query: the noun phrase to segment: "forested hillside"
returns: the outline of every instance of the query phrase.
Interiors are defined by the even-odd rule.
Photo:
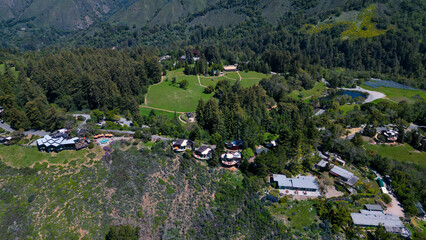
[[[130,51],[120,51],[96,49],[80,49],[71,51],[63,51],[52,54],[46,52],[29,54],[24,57],[19,57],[17,61],[9,61],[4,64],[6,71],[0,78],[0,104],[5,110],[3,117],[16,129],[27,129],[31,128],[53,130],[61,126],[65,119],[63,111],[73,111],[85,109],[95,109],[112,110],[136,121],[134,122],[141,124],[138,107],[143,101],[149,85],[161,81],[161,67],[155,57],[149,52],[145,53],[142,49],[134,49]],[[10,70],[12,66],[20,72],[17,78]]]

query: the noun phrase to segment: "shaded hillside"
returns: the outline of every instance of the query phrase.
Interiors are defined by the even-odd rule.
[[[126,143],[116,143],[112,149],[116,149],[120,147],[129,150],[123,151],[107,149],[102,159],[81,159],[58,166],[52,166],[36,164],[34,168],[13,169],[0,162],[0,239],[11,239],[41,238],[46,239],[103,239],[110,226],[129,224],[140,229],[139,236],[144,236],[144,239],[172,239],[183,238],[202,239],[205,233],[215,238],[231,239],[242,233],[250,239],[258,239],[259,234],[265,236],[278,233],[278,227],[267,212],[242,187],[242,176],[234,173],[217,169],[208,169],[192,159],[176,156],[172,153],[162,151],[166,144],[157,143],[151,151]],[[233,227],[239,227],[239,231],[224,230],[225,219],[234,223]],[[251,206],[256,203],[257,211],[248,211],[247,205]],[[220,191],[223,197],[215,201],[215,191]],[[216,205],[220,205],[223,212],[218,212]],[[217,228],[223,230],[210,232]],[[235,224],[237,218],[240,222]]]

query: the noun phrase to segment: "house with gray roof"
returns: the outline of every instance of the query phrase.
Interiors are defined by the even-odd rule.
[[[320,189],[317,182],[316,181],[315,177],[309,176],[301,176],[294,178],[288,178],[284,175],[280,174],[273,174],[272,181],[272,182],[276,182],[279,189],[290,190],[307,191],[312,192],[319,191]]]
[[[55,138],[48,135],[47,135],[42,138],[41,138],[36,141],[39,151],[43,151],[50,152],[54,151],[57,152],[64,150],[76,150],[76,144],[79,140],[79,138],[77,138],[67,139],[63,137]]]
[[[375,204],[365,204],[365,208],[370,211],[376,211],[383,212],[383,209],[381,205]]]
[[[335,176],[340,178],[343,182],[351,186],[352,186],[360,179],[353,174],[353,173],[346,170],[340,167],[336,166],[334,166],[330,171],[331,174]]]
[[[399,234],[404,237],[408,237],[411,236],[411,232],[407,229],[406,229],[404,225],[398,217],[390,214],[385,214],[382,212],[378,211],[360,210],[360,213],[351,213],[351,217],[355,225],[363,227],[374,227],[381,226],[385,227],[386,231],[393,233]]]

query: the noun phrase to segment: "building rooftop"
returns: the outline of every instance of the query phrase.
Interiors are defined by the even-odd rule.
[[[355,175],[353,173],[346,170],[340,167],[336,166],[334,166],[331,170],[331,172],[341,177],[343,177],[347,179],[349,179],[353,176]]]
[[[379,212],[383,211],[383,209],[381,205],[375,204],[365,204],[365,208],[368,210],[373,211],[381,211]]]
[[[382,225],[385,227],[405,227],[399,218],[399,217],[392,215],[389,214],[385,214],[381,212],[375,211],[361,210],[360,213],[351,213],[351,217],[355,225],[368,226],[377,226]]]
[[[300,176],[296,178],[288,178],[284,175],[280,174],[273,174],[273,180],[277,182],[279,187],[289,187],[298,188],[319,189],[319,187],[315,179],[315,177],[309,176]]]
[[[205,155],[205,154],[209,154],[207,153],[213,150],[209,147],[207,146],[201,146],[201,147],[195,150],[195,152]]]
[[[324,160],[322,160],[316,164],[318,166],[322,168],[325,168],[328,162]]]

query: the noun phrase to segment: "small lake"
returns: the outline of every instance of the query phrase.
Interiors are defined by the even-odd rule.
[[[357,97],[367,98],[367,95],[363,93],[355,91],[343,90],[336,92],[335,94],[322,98],[328,101],[335,98],[335,97],[340,96],[347,95],[354,99]]]
[[[343,91],[339,91],[336,95],[336,96],[339,95],[348,95],[352,97],[352,99],[356,98],[357,97],[361,97],[366,98],[366,95],[360,92],[352,91],[345,90]]]

